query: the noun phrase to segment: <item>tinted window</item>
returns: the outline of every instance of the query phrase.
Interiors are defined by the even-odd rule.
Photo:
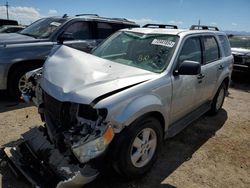
[[[77,40],[81,40],[90,39],[92,38],[90,30],[90,27],[88,22],[76,22],[74,23],[67,28],[64,33],[68,33],[72,34],[74,39]]]
[[[205,58],[205,62],[207,63],[212,62],[218,59],[219,59],[219,48],[215,38],[212,36],[206,36],[208,37],[204,37],[204,42]]]
[[[199,62],[201,63],[201,59],[202,55],[201,50],[201,45],[200,40],[198,37],[194,37],[192,38],[188,38],[185,42],[182,49],[178,59],[179,64],[185,60],[187,60]]]
[[[111,24],[109,23],[97,23],[97,29],[98,35],[98,39],[104,39],[111,35],[114,31],[114,30]]]
[[[0,25],[18,25],[18,22],[14,20],[8,20],[0,19]]]
[[[225,56],[230,56],[231,54],[231,50],[230,45],[228,39],[225,35],[219,35],[220,42],[223,48]]]

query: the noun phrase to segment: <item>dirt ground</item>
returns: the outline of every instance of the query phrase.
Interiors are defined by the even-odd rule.
[[[204,188],[209,187],[225,187],[250,188],[250,83],[243,83],[240,81],[235,81],[229,91],[229,97],[226,98],[223,108],[216,116],[204,116],[200,118],[175,137],[164,142],[159,158],[150,173],[141,179],[127,182],[118,177],[112,172],[105,171],[98,179],[85,187],[92,188],[97,187],[104,188],[157,188],[171,188],[178,187],[193,188],[200,187]],[[35,107],[9,101],[2,93],[0,96],[0,146],[11,145],[13,141],[19,138],[20,134],[26,131],[32,126],[41,124],[37,111]],[[17,179],[3,162],[0,168],[0,172],[2,175],[2,187],[31,187],[22,179]]]

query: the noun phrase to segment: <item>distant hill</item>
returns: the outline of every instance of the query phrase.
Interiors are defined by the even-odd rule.
[[[234,35],[246,36],[250,36],[250,32],[240,31],[224,31],[225,33],[229,35],[229,34]]]

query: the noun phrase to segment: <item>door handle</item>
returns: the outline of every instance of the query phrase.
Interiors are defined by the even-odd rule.
[[[197,77],[197,79],[201,80],[202,79],[206,76],[203,74],[199,74]]]
[[[220,65],[218,69],[219,70],[223,70],[224,66],[222,65]]]

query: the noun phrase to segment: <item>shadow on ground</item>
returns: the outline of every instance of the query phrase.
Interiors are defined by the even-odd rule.
[[[10,98],[7,94],[6,92],[0,91],[0,113],[14,110],[23,108],[31,106],[31,105],[26,104],[23,102],[19,101],[15,100],[17,101],[10,99]]]
[[[140,187],[147,188],[155,187],[164,188],[172,188],[175,186],[168,184],[162,184],[162,181],[170,175],[180,166],[186,161],[190,160],[195,152],[205,143],[212,137],[214,136],[219,129],[221,129],[227,119],[227,113],[223,108],[216,116],[204,116],[195,122],[190,125],[178,135],[172,138],[165,141],[163,145],[162,150],[154,167],[151,172],[141,179],[128,182],[124,181],[113,172],[104,172],[98,179],[86,186],[88,188],[107,188],[114,187],[125,188],[129,187],[134,188]]]
[[[151,171],[144,178],[137,180],[130,181],[126,181],[121,178],[117,175],[111,170],[105,170],[95,181],[91,183],[86,186],[88,188],[129,188],[127,187],[135,188],[139,187],[148,188],[154,187],[155,188],[174,188],[175,186],[168,184],[162,184],[163,180],[164,180],[169,176],[180,166],[186,161],[190,160],[195,152],[205,143],[212,137],[214,136],[219,129],[221,129],[227,119],[227,113],[223,108],[216,116],[203,116],[183,130],[181,133],[174,137],[165,141],[162,148],[161,152],[156,163]],[[0,167],[0,172],[2,175],[2,188],[21,187],[30,187],[24,180],[20,179],[16,179],[14,175],[10,171],[5,162]],[[2,100],[2,97],[0,100],[0,112],[21,108],[27,107],[27,105],[23,104],[15,106],[8,106],[8,102]],[[6,146],[14,145],[12,144],[15,142],[6,144]],[[7,105],[3,108],[1,107],[3,104]],[[248,86],[245,87],[246,91]]]
[[[154,187],[155,188],[174,188],[175,186],[168,184],[162,184],[163,180],[167,178],[170,175],[180,166],[186,161],[190,160],[195,152],[205,143],[212,137],[214,136],[219,129],[221,129],[227,119],[227,112],[223,109],[221,109],[217,116],[203,116],[196,121],[190,125],[179,134],[172,138],[165,141],[157,161],[153,168],[144,178],[136,180],[130,181],[126,181],[121,178],[117,175],[111,170],[104,170],[100,176],[93,182],[83,187],[90,188],[129,188],[127,187],[135,188],[139,187],[148,188]],[[16,187],[17,185],[25,188],[30,187],[24,180],[16,179],[14,175],[11,173],[9,168],[5,165],[0,166],[0,172],[3,176],[2,183],[2,187],[5,188]],[[14,142],[5,144],[9,146],[12,145],[13,147]]]

